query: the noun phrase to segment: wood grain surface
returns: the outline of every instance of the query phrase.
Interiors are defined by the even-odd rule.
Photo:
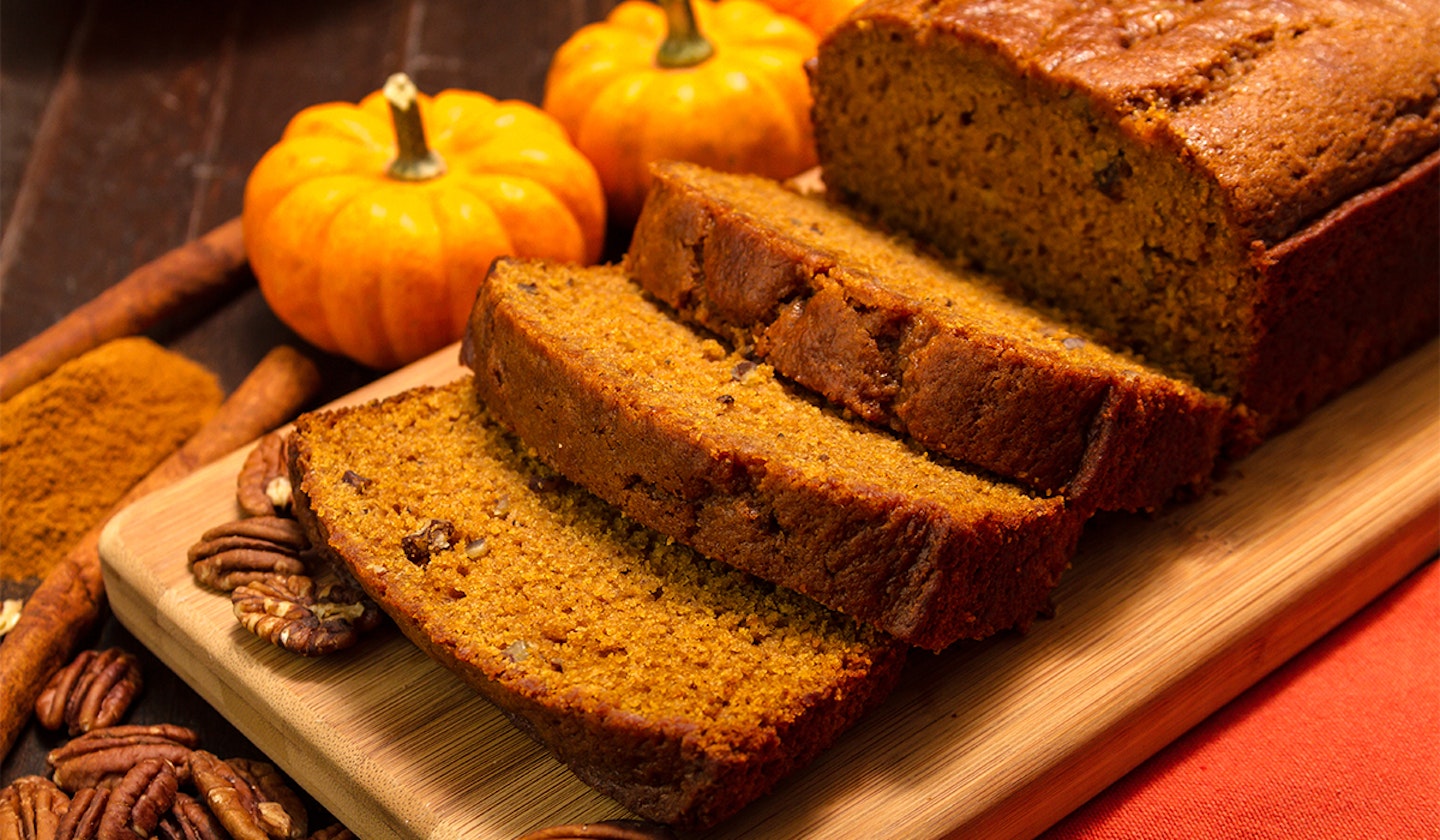
[[[814,763],[707,837],[1032,837],[1341,621],[1433,554],[1440,539],[1440,345],[1433,343],[1253,453],[1204,498],[1152,518],[1113,516],[1094,521],[1056,595],[1056,616],[1021,635],[957,645],[939,655],[914,653],[899,691]],[[456,679],[388,628],[347,653],[315,661],[294,657],[247,635],[234,620],[226,597],[197,588],[185,567],[184,552],[204,528],[235,517],[234,482],[244,451],[132,506],[111,522],[101,542],[113,611],[132,633],[360,836],[508,838],[544,825],[622,816],[619,807],[584,786]],[[452,347],[347,397],[347,402],[461,375]]]

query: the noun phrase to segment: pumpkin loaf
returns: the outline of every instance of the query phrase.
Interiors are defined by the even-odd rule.
[[[1048,493],[1064,493],[1073,505],[1113,510],[1155,509],[1181,490],[1192,492],[1209,482],[1230,416],[1228,402],[1097,343],[1092,337],[1008,297],[984,277],[958,270],[820,197],[800,195],[767,178],[719,173],[689,164],[665,163],[655,168],[655,181],[626,258],[626,269],[643,287],[689,318],[756,352],[783,374],[872,422],[887,425],[930,448]]]
[[[706,827],[727,817],[813,757],[893,687],[904,660],[904,646],[796,594],[739,573],[641,527],[537,461],[485,412],[466,377],[441,388],[423,387],[363,406],[313,413],[299,418],[289,448],[298,513],[319,546],[350,569],[367,592],[420,648],[471,684],[589,784],[647,819],[689,827]]]
[[[1254,414],[1260,435],[1269,434],[1435,333],[1440,316],[1440,151],[1440,5],[1428,0],[1238,0],[1222,3],[1165,0],[1136,4],[1041,0],[1009,5],[975,0],[872,0],[827,35],[812,70],[817,146],[828,190],[1006,280],[1013,291],[1061,307],[1156,362],[1188,372],[1203,387],[1238,399]]]
[[[877,427],[838,415],[784,385],[771,370],[695,331],[642,293],[617,265],[592,269],[508,259],[496,261],[479,294],[462,352],[491,411],[536,450],[542,460],[639,520],[713,558],[802,593],[912,644],[938,650],[961,638],[980,638],[1011,627],[1026,627],[1048,604],[1050,594],[1071,557],[1085,516],[1060,497],[1038,497],[1016,486],[958,469]]]

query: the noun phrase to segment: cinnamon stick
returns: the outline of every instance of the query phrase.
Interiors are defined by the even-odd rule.
[[[246,262],[240,218],[236,218],[140,267],[101,294],[76,309],[38,335],[0,357],[0,403],[48,375],[65,362],[112,339],[141,333],[182,309],[250,281],[249,274],[240,270]]]
[[[103,523],[90,530],[46,577],[28,600],[17,624],[0,644],[0,756],[6,755],[32,712],[35,701],[52,673],[71,659],[80,640],[97,622],[105,601],[98,546]],[[111,515],[148,494],[170,484],[286,422],[319,390],[320,378],[316,365],[297,351],[283,345],[271,351],[229,397],[206,425],[130,490],[112,510]]]

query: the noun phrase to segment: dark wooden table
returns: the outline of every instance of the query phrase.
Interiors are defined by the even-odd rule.
[[[13,349],[136,268],[240,214],[245,176],[295,112],[316,102],[359,100],[397,70],[407,71],[425,93],[454,86],[539,103],[551,53],[573,30],[604,15],[614,0],[345,0],[106,3],[99,0],[5,0],[0,5],[0,279],[0,353]],[[325,377],[319,403],[346,394],[376,374],[310,348],[277,321],[253,285],[234,297],[155,328],[150,336],[212,369],[228,392],[275,344],[291,343],[319,362]],[[261,757],[252,745],[108,615],[91,645],[118,645],[140,655],[147,684],[130,722],[177,722],[197,729],[206,748],[223,756]],[[31,724],[0,767],[0,786],[25,773],[44,773],[44,754],[62,739]]]

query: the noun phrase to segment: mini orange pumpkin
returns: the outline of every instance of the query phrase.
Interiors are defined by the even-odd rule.
[[[659,159],[680,159],[731,172],[751,172],[776,178],[790,177],[815,165],[810,91],[803,65],[816,51],[816,36],[801,23],[755,0],[662,0],[662,7],[640,0],[625,0],[605,20],[580,29],[557,50],[548,73],[543,107],[566,127],[582,152],[594,163],[604,185],[611,214],[620,221],[632,221],[638,213],[650,181],[649,165]]]
[[[247,255],[269,307],[296,333],[322,349],[382,370],[409,362],[460,338],[479,284],[495,257],[509,254],[585,263],[597,261],[604,243],[606,207],[596,171],[555,120],[528,103],[497,100],[477,92],[447,90],[432,98],[419,94],[406,76],[399,74],[358,104],[330,103],[309,107],[292,118],[280,141],[265,154],[248,177],[244,199],[243,226]]]

